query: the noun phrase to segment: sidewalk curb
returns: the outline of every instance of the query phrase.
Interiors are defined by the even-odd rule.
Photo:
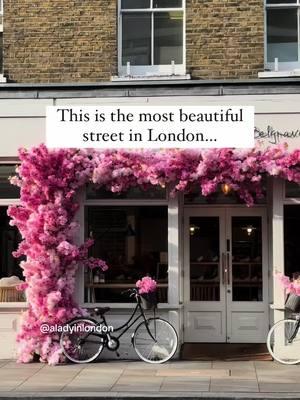
[[[118,400],[126,400],[130,399],[141,400],[147,399],[148,400],[169,400],[167,399],[174,400],[176,398],[182,400],[200,400],[198,399],[207,400],[238,400],[242,399],[249,400],[274,400],[287,399],[300,400],[300,393],[241,393],[213,393],[203,392],[195,393],[197,392],[189,393],[167,393],[164,395],[160,393],[138,393],[132,392],[122,393],[102,392],[95,393],[95,392],[67,393],[62,394],[60,393],[48,393],[36,392],[32,393],[16,392],[2,392],[0,395],[0,400],[10,400],[15,399],[30,400],[34,399],[49,400],[70,400],[70,398],[74,398],[77,400],[109,400],[113,399]]]

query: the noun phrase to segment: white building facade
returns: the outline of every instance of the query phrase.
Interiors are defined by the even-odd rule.
[[[203,198],[197,191],[171,198],[167,188],[148,192],[133,191],[118,197],[89,186],[78,194],[81,207],[77,216],[81,229],[78,239],[81,243],[87,236],[93,236],[95,243],[92,255],[105,258],[112,268],[104,277],[79,270],[75,298],[82,307],[111,306],[108,322],[117,325],[124,321],[134,305],[120,295],[121,291],[133,286],[142,273],[152,275],[158,282],[159,301],[158,313],[170,321],[178,331],[180,343],[265,343],[270,324],[284,317],[284,293],[274,279],[274,271],[291,274],[300,270],[300,256],[296,244],[299,240],[300,204],[300,187],[276,179],[265,181],[266,199],[250,208],[238,201],[232,192],[226,195],[222,192],[208,199]],[[255,105],[256,138],[266,146],[287,142],[290,150],[300,148],[300,90],[298,80],[276,81],[238,82],[174,82],[110,83],[95,85],[1,85],[0,92],[0,166],[1,171],[0,204],[1,243],[8,251],[1,261],[1,277],[21,274],[16,263],[9,255],[20,238],[7,225],[6,209],[8,205],[18,202],[18,195],[8,187],[5,179],[18,161],[17,152],[19,147],[31,147],[45,142],[45,106],[50,105],[180,105]],[[0,358],[11,358],[15,356],[15,338],[21,313],[28,308],[26,302],[4,301],[0,303]],[[120,349],[121,357],[132,357],[131,351],[125,343]],[[110,352],[106,357],[115,357]]]

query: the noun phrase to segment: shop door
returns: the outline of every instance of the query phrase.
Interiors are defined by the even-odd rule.
[[[184,259],[184,341],[189,342],[220,342],[243,343],[259,343],[265,341],[268,328],[268,296],[267,292],[268,274],[266,214],[265,209],[225,208],[202,208],[186,208],[184,222],[184,236],[185,240]]]

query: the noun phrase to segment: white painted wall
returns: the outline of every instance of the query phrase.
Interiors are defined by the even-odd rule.
[[[111,98],[86,98],[56,99],[56,105],[76,105],[80,104],[84,105],[101,104],[151,105],[220,105],[254,105],[256,114],[256,126],[261,130],[267,130],[267,126],[272,126],[276,130],[283,132],[288,131],[294,131],[300,128],[300,95],[247,95],[243,96],[183,96],[165,97]],[[19,147],[24,147],[29,148],[45,141],[45,106],[54,104],[54,99],[2,99],[0,102],[0,157],[13,157],[17,155],[17,151]],[[289,146],[291,150],[295,148],[300,148],[300,135],[297,139],[289,140]],[[268,140],[263,140],[266,146],[269,144]]]

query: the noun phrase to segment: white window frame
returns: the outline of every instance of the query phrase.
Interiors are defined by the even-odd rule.
[[[3,33],[3,15],[4,11],[3,6],[3,0],[0,0],[0,33],[4,34]],[[6,82],[6,78],[2,75],[4,74],[0,74],[0,83],[4,83]],[[1,67],[2,71],[3,69],[3,64]],[[3,53],[3,48],[2,51]],[[3,54],[2,55],[3,57]]]
[[[0,22],[0,32],[3,32],[3,0],[0,0],[0,19],[1,17]]]
[[[295,0],[295,2],[290,4],[283,3],[275,4],[268,4],[268,0],[265,0],[265,42],[264,51],[265,65],[265,69],[268,69],[272,71],[276,71],[276,66],[274,61],[272,62],[268,62],[267,53],[267,44],[268,46],[267,37],[267,9],[280,9],[295,8],[297,9],[298,25],[298,61],[290,62],[281,62],[279,56],[278,63],[278,71],[291,71],[300,68],[300,0]]]
[[[167,189],[166,199],[142,199],[138,200],[132,199],[97,199],[90,200],[86,198],[86,191],[83,189],[77,198],[81,205],[76,220],[80,222],[81,228],[78,239],[81,244],[85,239],[85,214],[84,210],[86,206],[166,206],[168,210],[168,303],[159,304],[159,309],[179,308],[179,286],[180,281],[179,262],[179,196],[170,197]],[[76,300],[80,303],[82,307],[91,308],[97,306],[103,307],[108,306],[115,309],[119,308],[130,309],[135,305],[131,303],[93,303],[84,302],[84,289],[85,285],[84,278],[84,268],[80,268],[77,272],[76,283]]]
[[[121,0],[118,0],[118,73],[120,77],[135,77],[168,76],[184,76],[186,73],[186,6],[186,0],[182,0],[182,7],[176,8],[153,8],[153,0],[150,0],[150,8],[134,9],[121,9]],[[129,71],[127,66],[122,65],[122,13],[124,12],[128,13],[131,12],[138,13],[136,12],[151,13],[152,15],[152,28],[151,35],[152,59],[153,61],[154,42],[154,30],[153,17],[155,12],[170,12],[172,11],[182,11],[183,15],[183,45],[182,49],[183,53],[183,60],[182,64],[158,65],[130,66]]]

